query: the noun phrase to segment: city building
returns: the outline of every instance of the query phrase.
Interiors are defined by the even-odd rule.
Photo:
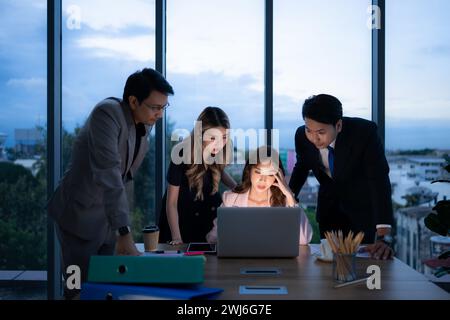
[[[38,148],[44,144],[44,138],[41,131],[35,128],[32,129],[15,129],[15,148],[16,152],[21,154],[23,156],[31,157],[36,155],[39,153]]]
[[[14,164],[23,166],[25,168],[30,171],[34,175],[32,176],[36,176],[39,170],[39,167],[36,166],[36,164],[38,161],[39,160],[31,159],[19,159],[15,161],[14,160]]]
[[[440,179],[445,173],[444,166],[445,168],[446,160],[438,157],[411,157],[407,159],[409,163],[408,174],[410,177],[422,180],[429,181]]]
[[[430,245],[430,238],[435,234],[425,227],[424,221],[425,217],[432,212],[432,207],[425,207],[412,207],[400,209],[395,213],[396,223],[396,245],[395,249],[397,258],[398,258],[416,270],[423,273],[424,271],[424,266],[423,261],[431,257]]]
[[[305,183],[299,194],[298,199],[299,197],[299,202],[304,208],[309,209],[315,210],[317,206],[318,193],[319,185],[317,184],[310,184],[308,180]]]
[[[5,160],[6,160],[6,140],[8,136],[5,134],[4,133],[0,133],[0,161]]]

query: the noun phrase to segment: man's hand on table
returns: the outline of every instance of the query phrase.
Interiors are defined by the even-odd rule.
[[[116,255],[137,256],[143,255],[142,254],[136,247],[131,233],[125,234],[127,235],[117,237],[116,248]]]
[[[371,257],[375,259],[382,260],[393,259],[395,253],[392,247],[393,243],[393,240],[390,234],[392,228],[377,228],[377,238],[374,244],[371,244],[366,247],[366,251],[370,253]]]
[[[395,254],[393,249],[387,244],[382,241],[377,241],[376,243],[372,244],[366,246],[366,251],[370,253],[371,257],[378,260],[382,260],[393,259],[394,255]]]

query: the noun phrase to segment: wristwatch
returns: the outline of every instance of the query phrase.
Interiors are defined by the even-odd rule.
[[[376,240],[377,241],[381,241],[385,243],[387,245],[391,247],[393,243],[393,237],[390,235],[385,235],[381,236],[377,235]]]
[[[131,231],[130,227],[128,226],[125,226],[118,228],[117,232],[115,233],[120,236],[124,236],[130,233]]]

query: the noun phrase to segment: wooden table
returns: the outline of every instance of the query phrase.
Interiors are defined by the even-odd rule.
[[[382,261],[364,258],[357,258],[356,264],[358,278],[370,276],[366,272],[368,265],[378,265],[381,270],[381,290],[369,290],[365,282],[355,285],[334,289],[335,283],[332,278],[332,263],[320,262],[311,253],[311,248],[307,246],[300,246],[298,258],[292,259],[227,259],[214,256],[208,256],[205,268],[205,286],[223,288],[224,292],[220,295],[218,299],[268,299],[301,300],[313,299],[317,300],[354,299],[375,300],[382,299],[386,300],[407,299],[450,299],[450,294],[446,292],[431,282],[424,276],[397,259],[386,261]],[[285,286],[289,292],[285,295],[239,295],[239,286]],[[277,268],[281,271],[281,275],[244,275],[240,273],[243,268]]]
[[[356,258],[357,278],[370,276],[366,272],[368,265],[378,265],[381,270],[381,290],[369,290],[365,282],[341,288],[333,288],[336,284],[332,278],[332,263],[320,262],[311,253],[312,248],[316,250],[318,245],[312,244],[311,246],[299,246],[299,254],[298,258],[282,259],[252,259],[222,258],[212,255],[206,257],[204,286],[225,289],[218,299],[231,300],[252,299],[261,300],[267,299],[274,300],[357,300],[450,300],[450,294],[432,283],[424,276],[397,259],[383,261],[365,258]],[[240,286],[283,286],[287,288],[287,294],[279,295],[243,295],[239,294]],[[281,273],[277,275],[245,275],[240,272],[245,269],[268,269],[278,269]],[[174,247],[160,244],[159,249],[184,249],[185,247]]]

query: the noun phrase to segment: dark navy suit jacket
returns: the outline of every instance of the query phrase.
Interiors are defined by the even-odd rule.
[[[309,172],[312,171],[320,184],[317,211],[317,222],[325,224],[336,219],[336,215],[340,215],[350,222],[350,229],[356,231],[364,231],[366,235],[366,240],[372,240],[375,234],[377,224],[393,224],[393,216],[391,194],[391,186],[389,178],[389,167],[384,153],[384,149],[377,133],[377,127],[375,123],[364,119],[344,117],[342,131],[338,134],[335,145],[334,174],[332,179],[327,175],[321,160],[319,150],[307,139],[304,126],[299,127],[296,132],[295,141],[297,160],[289,184],[296,197],[306,180]]]

